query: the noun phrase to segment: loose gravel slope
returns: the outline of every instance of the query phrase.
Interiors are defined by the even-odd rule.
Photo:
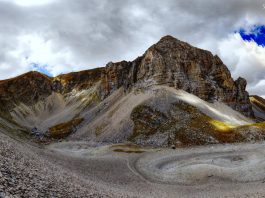
[[[0,197],[65,197],[121,197],[121,195],[113,194],[109,191],[98,186],[96,187],[87,181],[78,178],[74,175],[58,166],[52,164],[46,159],[49,155],[42,153],[46,151],[30,145],[24,145],[4,135],[0,131]]]

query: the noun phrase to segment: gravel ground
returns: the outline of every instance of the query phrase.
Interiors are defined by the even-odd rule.
[[[215,183],[221,184],[222,183],[238,183],[243,185],[247,185],[247,183],[256,182],[265,183],[265,156],[264,143],[260,143],[258,144],[248,144],[228,145],[224,146],[218,145],[212,147],[199,147],[195,150],[189,149],[165,150],[155,153],[151,153],[138,159],[134,165],[134,168],[143,176],[152,181],[169,184],[188,185],[192,186],[200,184]]]
[[[123,197],[122,195],[113,193],[106,189],[101,188],[79,178],[70,172],[63,169],[60,166],[50,163],[47,158],[40,155],[42,151],[35,147],[28,145],[23,145],[12,139],[0,133],[0,198],[11,197],[84,197]]]
[[[264,149],[265,144],[257,144],[221,145],[171,150],[172,149],[148,149],[143,153],[113,152],[108,145],[95,148],[91,147],[86,143],[78,142],[55,143],[43,149],[14,140],[0,133],[0,198],[13,197],[113,197],[149,197],[166,198],[170,197],[174,198],[179,197],[230,197],[265,197],[264,169],[265,165]]]
[[[217,198],[224,197],[228,198],[233,197],[239,198],[246,197],[252,197],[256,198],[265,197],[264,152],[265,143],[203,146],[188,148],[179,148],[175,150],[169,149],[144,149],[145,153],[140,153],[112,152],[105,146],[96,148],[92,148],[81,142],[67,142],[65,143],[57,143],[48,147],[50,149],[61,154],[53,159],[57,159],[53,163],[65,164],[64,167],[74,172],[82,177],[100,184],[104,183],[110,187],[120,192],[133,194],[138,197],[146,197],[169,198],[186,197]],[[64,162],[69,161],[69,163]]]

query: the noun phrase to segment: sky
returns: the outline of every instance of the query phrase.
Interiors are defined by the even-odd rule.
[[[16,76],[31,70],[36,70],[51,76],[69,72],[105,66],[109,61],[133,60],[144,53],[146,49],[159,40],[162,36],[170,35],[196,46],[210,51],[220,57],[230,70],[234,79],[240,76],[246,78],[248,82],[247,90],[252,94],[256,94],[265,97],[265,0],[162,0],[51,0],[0,0],[0,79],[5,79]]]

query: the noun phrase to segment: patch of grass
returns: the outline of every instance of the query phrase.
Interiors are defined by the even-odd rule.
[[[83,118],[76,117],[78,118],[74,118],[74,119],[67,122],[56,125],[50,128],[49,128],[48,132],[50,136],[51,137],[57,139],[64,138],[71,134],[76,128],[83,120]]]
[[[240,142],[244,141],[245,138],[243,137],[241,133],[240,133],[236,130],[237,126],[225,123],[221,121],[215,120],[205,115],[202,115],[197,118],[197,125],[199,129],[203,131],[206,135],[210,136],[217,140],[220,143],[229,143]]]
[[[141,153],[145,152],[139,145],[131,144],[122,144],[118,145],[114,145],[109,148],[113,150],[111,151],[117,152],[132,153]]]
[[[149,136],[156,133],[160,129],[158,128],[163,127],[168,120],[167,116],[161,112],[158,111],[151,108],[151,107],[144,105],[138,105],[133,111],[131,115],[131,119],[134,121],[135,125],[133,132],[134,133],[130,136],[129,140],[133,140],[139,135],[144,135],[148,137]]]
[[[248,125],[238,126],[237,129],[249,129],[253,127],[256,128],[263,130],[265,130],[265,122],[260,122],[258,123],[250,124]]]
[[[136,150],[131,150],[117,149],[112,150],[115,152],[119,152],[130,153],[142,153],[146,151]]]
[[[116,144],[111,146],[110,148],[126,148],[135,149],[139,149],[142,147],[136,144],[132,144],[130,143],[128,144]]]
[[[129,139],[131,141],[135,141],[140,138],[141,139],[148,139],[151,135],[156,134],[168,133],[168,145],[179,144],[180,141],[184,145],[200,145],[216,143],[228,143],[239,142],[244,141],[244,137],[240,132],[236,130],[236,126],[232,125],[216,120],[214,120],[208,116],[202,113],[192,106],[181,102],[172,105],[172,106],[168,112],[164,113],[160,112],[156,110],[151,107],[145,105],[141,105],[135,108],[131,114],[131,118],[134,122],[134,126],[133,133]]]
[[[229,124],[216,120],[211,120],[209,121],[211,125],[212,124],[218,131],[223,132],[231,132],[233,128],[236,128],[237,126]]]
[[[265,129],[265,122],[261,122],[259,123],[255,123],[247,126],[251,126],[260,128]]]

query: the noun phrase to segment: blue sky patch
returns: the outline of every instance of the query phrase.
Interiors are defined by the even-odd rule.
[[[54,76],[46,69],[47,67],[47,65],[41,65],[36,63],[32,63],[30,64],[32,69],[32,70],[37,71],[51,77]]]
[[[265,25],[256,25],[252,27],[250,31],[247,31],[244,29],[243,28],[239,30],[239,32],[243,40],[248,41],[253,41],[257,43],[259,45],[265,47]]]

